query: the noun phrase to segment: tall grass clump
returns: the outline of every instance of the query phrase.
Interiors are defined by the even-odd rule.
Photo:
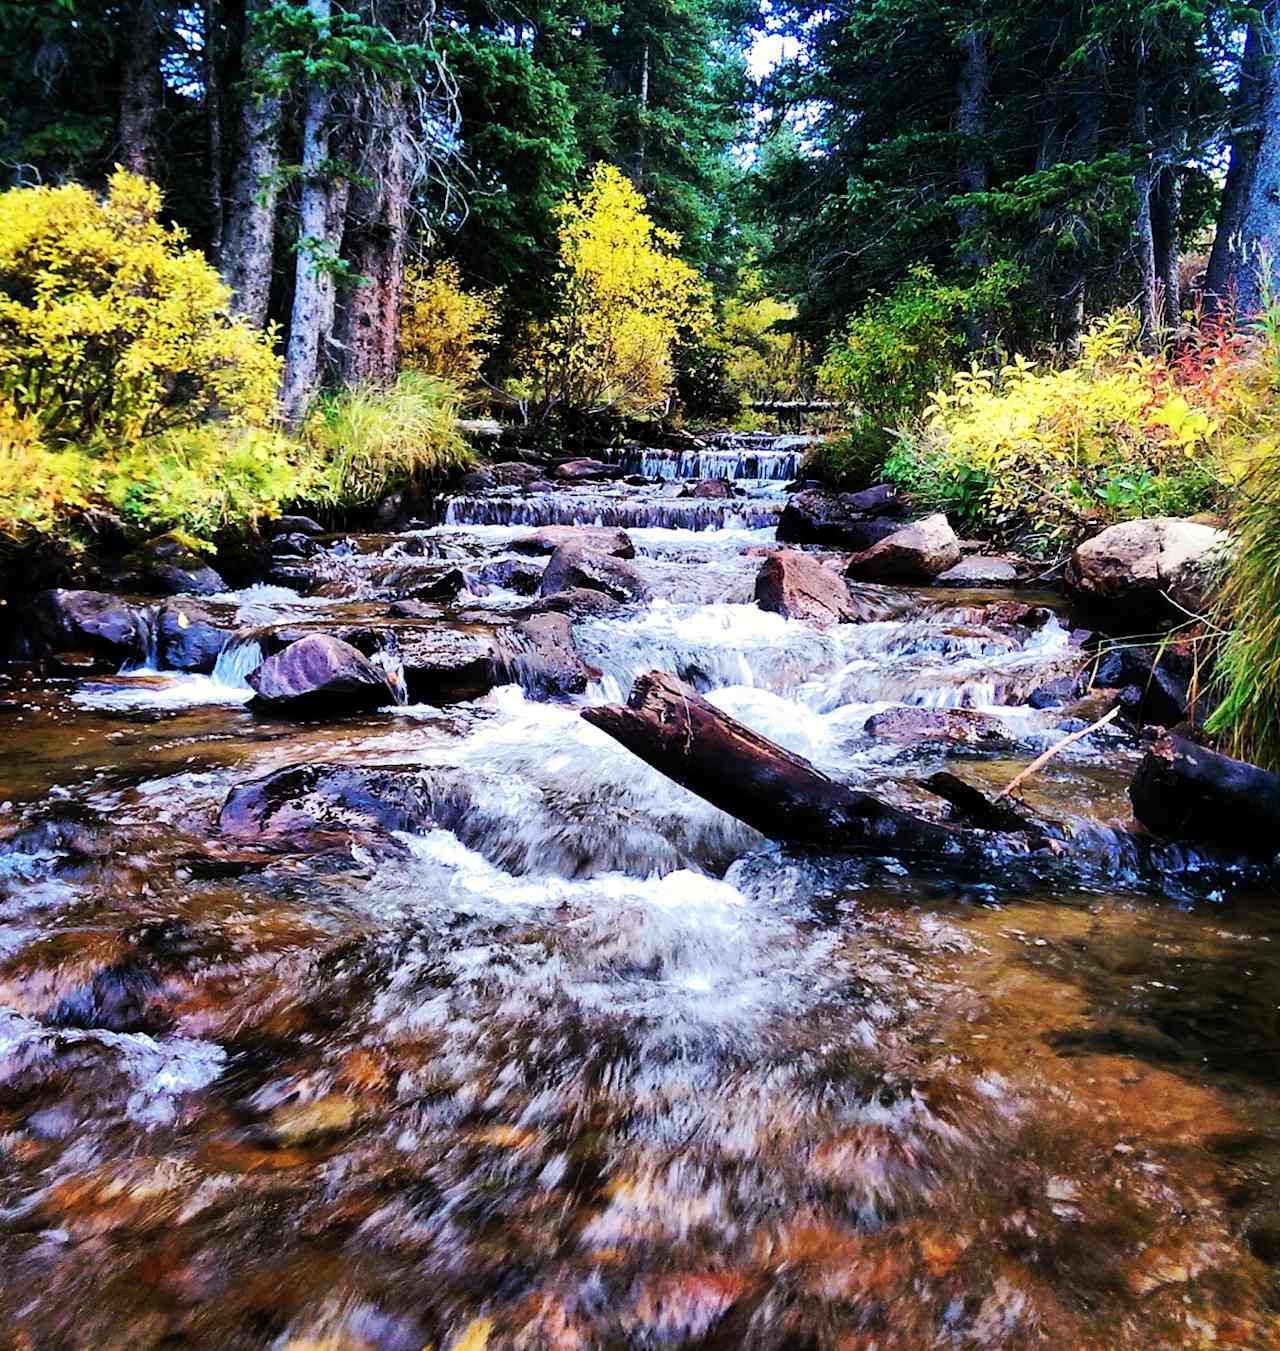
[[[319,506],[359,506],[372,504],[389,491],[412,480],[438,478],[469,465],[473,459],[457,428],[462,396],[450,382],[417,372],[406,372],[389,388],[362,387],[318,399],[302,432],[314,475],[308,495]]]

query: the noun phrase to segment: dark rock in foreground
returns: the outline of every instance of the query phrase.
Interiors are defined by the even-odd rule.
[[[44,653],[82,653],[108,669],[117,669],[120,665],[141,660],[147,648],[148,618],[143,607],[131,604],[112,594],[89,590],[54,589],[40,593],[34,601],[30,616],[35,648]]]
[[[590,674],[573,644],[571,621],[565,614],[549,613],[534,616],[499,634],[496,644],[495,662],[498,676],[517,683],[534,696],[561,696],[581,692],[586,689]]]
[[[208,595],[227,591],[226,582],[209,564],[207,559],[195,550],[180,536],[170,533],[147,541],[123,560],[113,583],[123,588],[148,594],[169,595],[185,594]]]
[[[157,655],[161,668],[206,674],[213,672],[218,657],[233,635],[234,625],[224,622],[205,604],[195,600],[176,599],[168,602],[161,609],[157,622]]]
[[[1280,776],[1198,745],[1182,737],[1168,733],[1147,752],[1130,786],[1130,798],[1138,821],[1151,832],[1167,838],[1204,843],[1254,857],[1271,858],[1280,853]]]
[[[890,512],[897,512],[897,498],[887,490],[872,489],[860,494],[839,494],[823,489],[806,489],[791,496],[778,522],[777,538],[780,543],[814,543],[862,551],[899,529],[900,523],[890,518]]]
[[[255,694],[253,706],[293,716],[361,711],[378,708],[396,700],[385,673],[377,668],[354,646],[329,634],[315,633],[302,637],[265,661],[246,677]]]
[[[423,773],[398,768],[314,763],[287,767],[233,788],[223,804],[218,823],[224,835],[241,842],[278,848],[325,849],[354,837],[364,843],[384,837],[389,832],[424,832],[432,827],[432,806]]]

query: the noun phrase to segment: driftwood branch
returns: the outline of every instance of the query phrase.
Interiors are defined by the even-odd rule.
[[[1070,734],[1055,744],[1034,760],[1015,776],[994,799],[998,802],[1011,796],[1016,789],[1068,746],[1080,740],[1115,720],[1119,714],[1121,708],[1117,705],[1094,723]]]
[[[788,844],[830,852],[875,851],[952,856],[978,853],[982,837],[916,816],[825,776],[808,761],[780,747],[713,706],[690,687],[664,672],[651,672],[637,678],[627,704],[586,708],[581,715],[668,777],[771,838]]]

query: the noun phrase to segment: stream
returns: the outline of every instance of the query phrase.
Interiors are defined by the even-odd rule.
[[[787,439],[772,448],[653,452],[624,468],[649,480],[454,497],[435,523],[384,536],[331,536],[254,587],[210,599],[241,631],[210,676],[155,669],[64,677],[0,668],[0,1347],[103,1348],[755,1348],[888,1351],[928,1348],[1280,1347],[1280,916],[1271,884],[1184,848],[1134,840],[1126,793],[1142,744],[1113,725],[1080,740],[1026,783],[1025,798],[1061,826],[1056,849],[1033,857],[993,849],[986,866],[962,872],[884,858],[791,854],[651,769],[578,715],[584,705],[619,701],[642,671],[673,671],[734,717],[836,776],[917,811],[941,810],[919,781],[944,766],[986,790],[998,789],[1075,724],[1026,702],[1033,689],[1080,664],[1070,613],[1049,593],[874,587],[875,616],[824,630],[756,608],[753,585],[799,459]],[[529,605],[529,564],[511,542],[546,524],[625,527],[652,599],[574,621],[574,643],[593,673],[585,694],[549,701],[513,682],[446,705],[411,701],[346,718],[291,723],[249,710],[246,679],[273,631],[382,622],[410,575],[460,567],[468,582],[430,621],[462,636],[500,631]],[[218,811],[237,785],[300,763],[386,767],[423,803],[422,822],[390,839],[255,856],[218,840]],[[962,746],[869,734],[867,721],[903,708],[977,710],[997,732]],[[680,496],[693,478],[732,480],[731,498]],[[992,605],[1040,606],[1034,624],[995,624]]]

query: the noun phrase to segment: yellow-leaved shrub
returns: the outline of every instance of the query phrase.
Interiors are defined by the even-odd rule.
[[[1098,323],[1084,338],[1079,359],[1058,367],[1037,365],[1020,357],[999,368],[972,367],[956,373],[950,385],[933,394],[922,417],[902,432],[886,463],[887,474],[930,504],[952,513],[963,526],[1006,526],[1031,532],[1049,546],[1069,542],[1110,523],[1143,515],[1188,515],[1209,506],[1219,485],[1223,385],[1183,378],[1178,368],[1138,350],[1136,320],[1120,312]]]
[[[647,213],[643,197],[616,167],[600,164],[584,192],[570,198],[558,209],[559,264],[556,276],[556,309],[551,319],[530,329],[520,361],[533,397],[544,409],[589,414],[611,410],[632,413],[652,412],[664,408],[674,381],[673,353],[677,340],[703,331],[710,319],[708,288],[696,272],[676,255],[680,237],[655,225]]]
[[[86,443],[95,438],[132,439],[191,425],[211,416],[242,424],[265,424],[272,417],[281,366],[269,339],[228,313],[229,292],[201,253],[187,247],[182,230],[160,222],[160,190],[142,178],[117,169],[101,199],[80,185],[12,189],[0,195],[0,398],[37,420],[47,441]]]
[[[464,287],[458,265],[450,260],[410,268],[406,276],[401,323],[401,368],[450,381],[462,389],[476,383],[483,363],[498,337],[498,316],[502,293],[499,289],[469,290]]]

